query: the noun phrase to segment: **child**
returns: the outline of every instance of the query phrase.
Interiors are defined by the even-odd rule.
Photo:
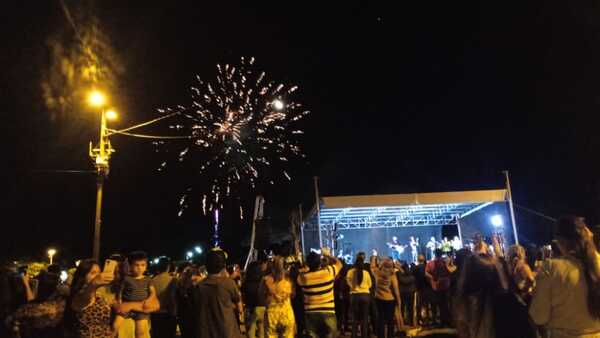
[[[148,260],[145,252],[137,251],[130,254],[128,258],[129,266],[129,274],[124,277],[121,290],[120,301],[125,303],[130,302],[144,302],[149,298],[157,293],[151,283],[151,279],[144,275],[148,264]],[[132,318],[135,322],[135,337],[149,337],[149,313],[132,311],[124,315],[118,314],[115,319],[114,328],[117,333],[125,318]]]

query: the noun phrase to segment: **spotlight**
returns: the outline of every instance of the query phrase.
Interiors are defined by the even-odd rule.
[[[501,215],[493,215],[490,219],[493,226],[498,227],[504,226],[503,225],[503,220]]]

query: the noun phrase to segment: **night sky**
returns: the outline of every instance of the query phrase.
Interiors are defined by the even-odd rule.
[[[296,99],[313,111],[304,126],[307,163],[293,166],[294,181],[259,190],[267,199],[266,213],[277,227],[286,227],[288,212],[302,202],[307,212],[315,198],[311,178],[319,175],[322,195],[418,192],[502,188],[502,169],[510,170],[516,203],[554,217],[564,213],[578,213],[594,224],[600,221],[599,145],[600,81],[600,8],[588,2],[511,1],[507,2],[441,1],[437,3],[418,1],[271,2],[121,1],[110,0],[78,6],[76,1],[65,1],[74,12],[83,11],[97,20],[120,67],[110,97],[122,116],[114,127],[121,128],[159,116],[155,109],[188,102],[195,75],[214,79],[216,63],[236,63],[241,56],[255,56],[257,65],[282,82],[300,85]],[[0,239],[0,257],[41,257],[48,246],[57,246],[63,259],[91,255],[96,180],[92,174],[52,172],[65,169],[93,170],[87,154],[88,141],[97,141],[98,118],[88,109],[74,109],[58,114],[46,106],[41,83],[53,73],[52,41],[61,41],[64,48],[72,48],[73,31],[57,1],[14,1],[3,3],[0,87],[1,132],[3,143],[2,235]],[[167,254],[179,257],[194,243],[207,243],[212,233],[208,220],[191,213],[177,219],[177,204],[182,188],[194,178],[156,172],[162,160],[149,142],[120,136],[112,140],[115,149],[105,193],[102,251],[145,249],[153,255]],[[242,222],[230,211],[223,226],[223,247],[235,252],[250,229],[248,217]],[[547,235],[551,223],[517,208],[517,222],[531,242]],[[254,191],[239,195],[250,215]]]

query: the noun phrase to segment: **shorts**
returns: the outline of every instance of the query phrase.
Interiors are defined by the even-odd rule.
[[[132,312],[127,313],[124,317],[133,319],[134,321],[143,320],[149,320],[150,318],[150,314],[146,313],[132,311]]]

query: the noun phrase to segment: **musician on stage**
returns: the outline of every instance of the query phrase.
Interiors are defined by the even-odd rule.
[[[416,264],[417,262],[418,253],[419,245],[419,240],[418,236],[415,240],[415,237],[411,236],[410,235],[410,240],[409,245],[411,249],[411,262]]]
[[[448,239],[447,237],[444,237],[441,243],[441,249],[443,253],[443,254],[448,255],[451,253],[452,249],[452,244]]]
[[[429,241],[426,245],[426,248],[429,250],[430,254],[429,259],[433,259],[435,256],[435,249],[437,249],[439,247],[440,243],[436,241],[435,237],[431,237]]]
[[[391,243],[387,242],[388,247],[392,250],[392,255],[391,255],[394,261],[399,260],[400,260],[405,248],[406,248],[406,245],[400,245],[396,236],[391,237],[393,238]]]

